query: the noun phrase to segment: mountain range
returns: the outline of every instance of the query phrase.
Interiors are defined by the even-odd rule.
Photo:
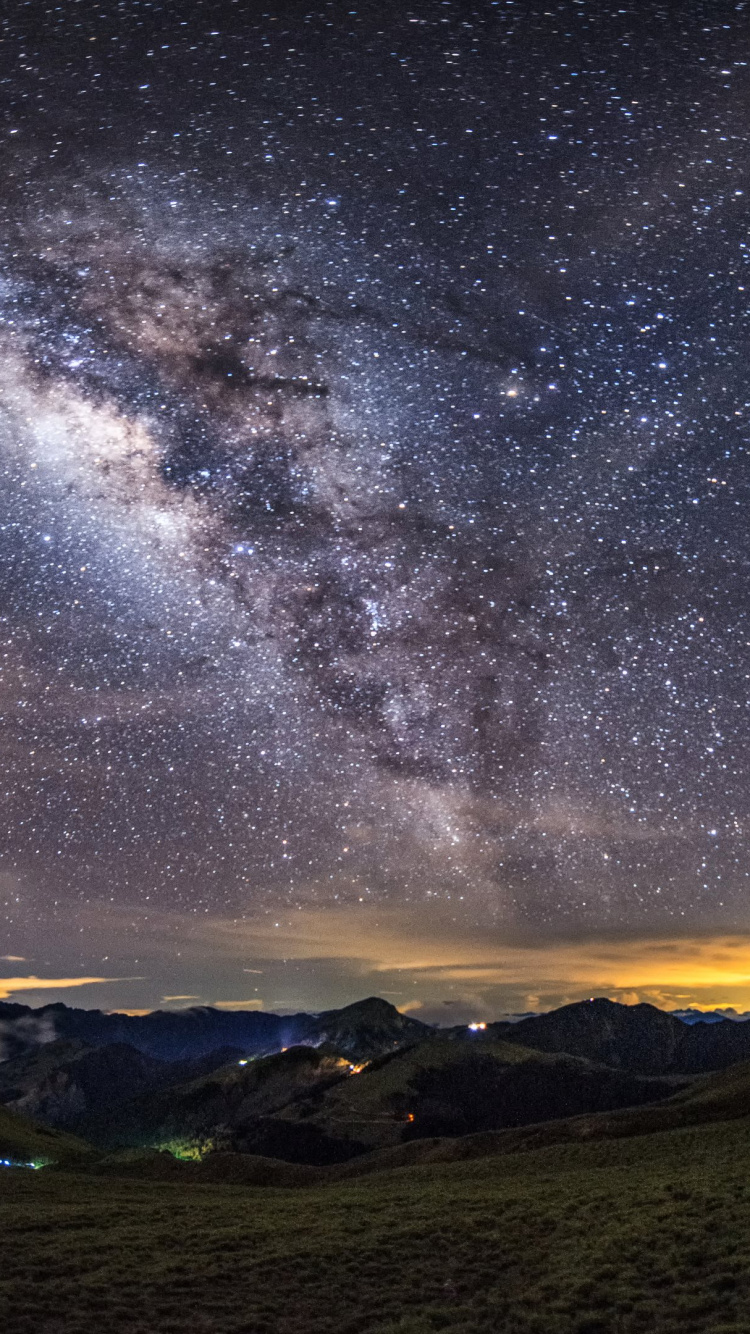
[[[288,1016],[258,1011],[227,1011],[197,1006],[178,1011],[155,1011],[141,1016],[71,1008],[59,1002],[35,1009],[16,1003],[0,1002],[0,1047],[7,1059],[51,1040],[77,1041],[91,1048],[124,1043],[149,1056],[170,1062],[209,1055],[220,1048],[238,1049],[248,1056],[269,1053],[294,1045],[331,1041],[343,1052],[362,1059],[425,1034],[430,1027],[400,1012],[381,998],[370,998],[339,1009],[313,1015],[304,1013]]]
[[[671,1108],[696,1091],[702,1076],[750,1061],[750,1026],[729,1018],[693,1023],[646,1004],[626,1006],[602,998],[489,1024],[436,1029],[401,1013],[382,998],[370,998],[338,1010],[289,1016],[197,1008],[181,1012],[132,1016],[49,1006],[0,1005],[0,1028],[6,1059],[0,1062],[0,1111],[64,1135],[80,1137],[101,1152],[121,1149],[158,1150],[196,1161],[217,1153],[241,1154],[321,1167],[424,1139],[487,1135],[584,1116],[625,1117],[626,1109]]]
[[[521,1019],[488,1024],[486,1031],[499,1038],[549,1052],[567,1052],[635,1073],[653,1075],[692,1074],[721,1069],[750,1057],[750,1025],[727,1018],[710,1023],[688,1022],[648,1004],[624,1005],[603,998],[568,1005],[553,1011]]]

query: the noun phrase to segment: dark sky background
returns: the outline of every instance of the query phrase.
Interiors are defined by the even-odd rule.
[[[49,999],[120,1008],[206,1003],[321,1008],[376,991],[424,1017],[447,1019],[555,1004],[593,991],[668,1004],[750,1003],[749,822],[750,6],[716,0],[649,6],[576,0],[333,4],[7,2],[0,46],[0,599],[2,670],[0,681],[0,992],[37,1005]]]

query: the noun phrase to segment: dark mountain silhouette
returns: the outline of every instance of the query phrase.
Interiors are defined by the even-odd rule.
[[[294,1040],[298,1029],[311,1023],[310,1016],[303,1015],[287,1018],[261,1012],[220,1011],[207,1007],[195,1007],[177,1012],[157,1011],[144,1015],[109,1014],[98,1010],[79,1010],[57,1003],[34,1010],[18,1004],[0,1003],[0,1021],[6,1034],[19,1037],[27,1050],[36,1045],[33,1031],[27,1031],[30,1016],[44,1024],[46,1031],[61,1041],[77,1041],[91,1048],[123,1043],[149,1056],[168,1061],[196,1058],[223,1047],[239,1049],[249,1054],[280,1048]]]
[[[73,1009],[59,1003],[35,1009],[14,1003],[0,1003],[0,1030],[6,1055],[38,1049],[51,1040],[79,1043],[88,1048],[124,1043],[147,1056],[164,1061],[195,1060],[223,1048],[241,1052],[246,1057],[269,1054],[296,1045],[318,1045],[326,1041],[356,1062],[410,1045],[436,1030],[400,1012],[385,1000],[374,996],[338,1010],[283,1016],[262,1012],[220,1011],[207,1007],[134,1016]],[[710,1022],[691,1022],[647,1004],[628,1006],[600,998],[561,1007],[557,1010],[489,1024],[484,1035],[548,1052],[565,1052],[633,1073],[654,1075],[707,1072],[750,1058],[750,1024],[716,1014]],[[480,1037],[463,1025],[448,1032],[468,1040]]]
[[[567,1005],[557,1010],[513,1022],[490,1023],[486,1031],[503,1040],[550,1052],[565,1052],[603,1063],[611,1067],[642,1074],[656,1075],[706,1072],[725,1068],[739,1061],[750,1059],[750,1024],[720,1018],[714,1023],[686,1023],[674,1015],[647,1004],[625,1006],[603,998]]]
[[[688,1073],[700,1073],[725,1069],[737,1063],[750,1059],[750,1024],[728,1019],[712,1024],[699,1023],[689,1026],[678,1051],[679,1068]]]
[[[564,1006],[557,1010],[513,1023],[501,1022],[488,1025],[487,1032],[508,1042],[514,1042],[546,1052],[563,1052],[603,1063],[611,1067],[655,1076],[676,1069],[678,1049],[690,1029],[673,1016],[648,1004],[625,1006],[602,998]]]
[[[124,1043],[146,1055],[168,1061],[197,1058],[222,1048],[238,1049],[248,1056],[268,1053],[303,1043],[314,1045],[330,1040],[345,1054],[363,1058],[421,1038],[430,1027],[402,1014],[385,1000],[370,997],[347,1007],[317,1015],[301,1014],[285,1016],[253,1011],[221,1011],[208,1007],[195,1007],[177,1012],[156,1011],[145,1015],[108,1014],[98,1010],[76,1010],[59,1003],[35,1009],[13,1003],[0,1003],[0,1028],[17,1051],[31,1049],[51,1038],[82,1043],[89,1048]]]
[[[746,1022],[750,1017],[750,1012],[739,1012],[732,1007],[726,1007],[718,1010],[702,1011],[691,1008],[684,1010],[676,1010],[669,1012],[687,1024],[704,1023],[711,1024],[720,1022],[726,1019],[739,1023]]]
[[[540,1051],[562,1051],[637,1074],[655,1075],[676,1074],[701,1074],[750,1060],[750,1024],[720,1018],[713,1023],[688,1023],[652,1005],[619,1005],[611,999],[586,1000],[512,1023],[491,1023],[485,1030],[506,1042],[517,1042]]]

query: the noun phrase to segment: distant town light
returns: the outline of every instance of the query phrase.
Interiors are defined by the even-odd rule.
[[[486,1022],[477,1022],[468,1024],[469,1030],[473,1032],[486,1030],[487,1025]]]

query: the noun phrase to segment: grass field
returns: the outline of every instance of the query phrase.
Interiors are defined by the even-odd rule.
[[[673,1334],[746,1334],[750,1327],[750,1119],[619,1140],[559,1145],[503,1157],[404,1169],[301,1190],[149,1182],[44,1171],[4,1170],[0,1175],[0,1329],[6,1334],[400,1334]]]

